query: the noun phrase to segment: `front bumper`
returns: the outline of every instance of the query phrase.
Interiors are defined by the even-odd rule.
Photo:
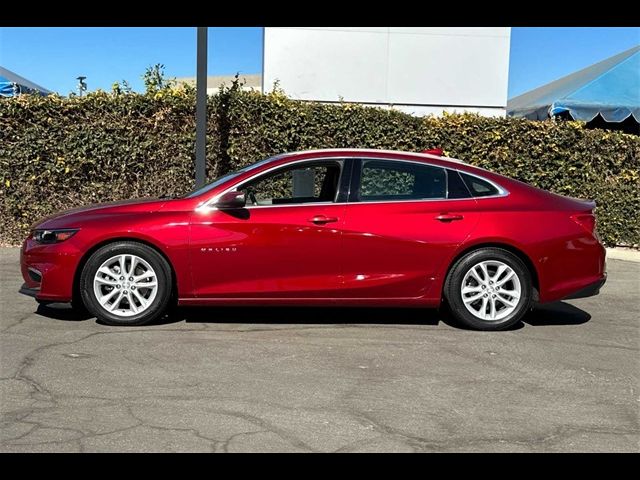
[[[19,293],[33,298],[40,304],[46,305],[52,303],[57,303],[53,300],[44,300],[39,298],[40,292],[40,288],[35,288],[29,287],[25,282],[19,290]]]
[[[39,244],[28,238],[23,244],[21,251],[20,259],[22,276],[25,283],[19,291],[24,294],[34,297],[39,301],[62,302],[69,302],[72,298],[74,276],[81,256],[80,252],[71,241],[66,241],[59,244],[45,245]]]
[[[563,298],[566,299],[574,299],[585,298],[595,296],[599,294],[601,288],[606,282],[608,274],[604,273],[602,278],[597,281],[592,283],[581,289]]]
[[[40,289],[38,288],[30,287],[26,284],[28,283],[23,283],[23,284],[19,290],[19,293],[35,298],[36,298],[40,291]]]

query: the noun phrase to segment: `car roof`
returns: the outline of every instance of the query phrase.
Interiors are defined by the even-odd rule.
[[[445,161],[457,163],[466,164],[464,161],[449,157],[417,152],[395,150],[377,149],[340,148],[334,148],[330,149],[319,149],[305,150],[286,153],[277,157],[278,158],[303,155],[322,154],[333,154],[342,156],[355,157],[362,155],[377,155],[384,156],[391,160],[398,159],[397,156],[408,157],[414,157],[422,159],[428,159]]]

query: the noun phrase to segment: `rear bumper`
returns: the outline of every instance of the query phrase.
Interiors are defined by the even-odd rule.
[[[538,270],[540,288],[540,303],[545,303],[557,301],[569,298],[582,298],[589,296],[596,295],[606,280],[606,251],[603,245],[593,236],[581,236],[555,243],[555,248],[544,246],[535,257]]]
[[[595,282],[594,282],[567,296],[563,299],[574,299],[585,298],[595,296],[599,294],[601,287],[605,284],[608,274],[604,273],[602,278]]]

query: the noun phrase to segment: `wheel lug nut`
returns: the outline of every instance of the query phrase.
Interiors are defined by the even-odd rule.
[[[122,275],[120,278],[121,281],[125,279],[124,278]]]
[[[483,289],[486,289],[486,286],[484,285],[483,284],[481,288]]]
[[[119,285],[118,283],[116,286],[117,289],[120,289],[121,287],[120,283]]]
[[[133,281],[133,277],[129,277],[129,281]]]
[[[137,288],[135,286],[131,286],[131,290],[135,290]]]
[[[487,295],[486,293],[482,296],[486,298],[487,296],[488,298],[488,293]]]

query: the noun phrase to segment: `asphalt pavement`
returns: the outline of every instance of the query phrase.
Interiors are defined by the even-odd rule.
[[[557,303],[536,308],[521,325],[507,332],[476,332],[457,329],[444,322],[436,311],[411,309],[261,308],[212,308],[182,309],[162,323],[146,327],[119,328],[102,325],[61,305],[38,307],[34,300],[16,293],[22,282],[18,266],[18,249],[2,248],[0,256],[0,452],[60,451],[233,452],[310,451],[364,452],[369,451],[495,451],[552,452],[565,451],[636,452],[640,450],[640,263],[608,260],[609,280],[598,297]]]

